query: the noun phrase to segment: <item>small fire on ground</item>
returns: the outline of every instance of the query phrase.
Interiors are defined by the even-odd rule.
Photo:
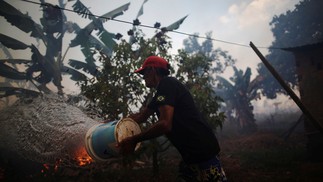
[[[81,148],[77,150],[74,155],[71,159],[71,161],[67,164],[65,160],[59,159],[56,160],[55,164],[52,165],[48,164],[43,164],[43,168],[41,171],[41,172],[45,177],[49,172],[53,172],[56,173],[60,167],[68,166],[79,167],[83,167],[88,165],[92,163],[93,161],[93,160],[88,154],[85,149],[86,148]]]
[[[88,154],[85,148],[83,148],[85,147],[81,148],[77,151],[75,157],[76,155],[75,159],[79,166],[83,166],[91,164],[93,161],[93,160]]]

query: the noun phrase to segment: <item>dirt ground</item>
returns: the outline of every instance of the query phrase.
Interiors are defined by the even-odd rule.
[[[314,182],[322,181],[323,177],[322,168],[323,170],[323,162],[309,161],[306,150],[306,139],[303,133],[293,133],[287,140],[282,137],[280,132],[266,132],[262,131],[248,136],[241,136],[232,138],[228,137],[223,137],[220,139],[222,148],[222,152],[221,157],[223,165],[226,171],[227,176],[230,181],[240,182],[267,181],[269,182],[274,181],[288,181],[293,182],[297,181],[302,182],[309,181]]]
[[[311,162],[307,160],[306,147],[306,141],[304,135],[301,133],[292,134],[287,140],[281,137],[281,133],[277,132],[260,131],[251,135],[243,135],[231,136],[219,135],[219,139],[222,150],[220,157],[228,178],[229,182],[266,182],[279,181],[302,182],[309,181],[314,182],[322,181],[323,177],[322,171],[323,167],[323,162]],[[120,165],[116,164],[103,165],[93,164],[80,168],[66,167],[62,167],[47,169],[42,166],[37,168],[32,165],[27,165],[23,162],[25,167],[19,167],[23,163],[17,163],[8,167],[7,163],[2,163],[0,167],[0,181],[73,181],[154,181],[158,182],[171,181],[175,181],[177,172],[177,167],[180,157],[174,151],[170,151],[167,156],[165,155],[161,161],[158,174],[153,175],[153,171],[150,164],[138,162],[130,169],[120,168]],[[22,173],[27,171],[26,167],[31,168],[37,169],[38,172],[32,174]]]

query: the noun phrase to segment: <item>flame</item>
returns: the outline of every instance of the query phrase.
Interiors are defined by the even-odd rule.
[[[84,166],[92,163],[93,161],[93,160],[88,154],[86,151],[87,150],[83,147],[79,149],[76,153],[75,157],[76,161],[79,166]]]
[[[91,164],[93,161],[93,159],[89,156],[84,147],[80,147],[82,148],[77,149],[74,155],[74,157],[73,159],[76,163],[76,165],[81,166],[85,166]],[[41,169],[41,173],[45,176],[49,175],[48,174],[48,173],[52,173],[57,172],[59,167],[62,162],[62,159],[57,159],[54,165],[52,165],[45,163],[43,165],[43,169]]]
[[[74,155],[73,161],[76,162],[76,165],[81,166],[85,166],[91,164],[93,161],[91,157],[89,156],[84,147],[80,147],[82,148],[77,149]],[[49,175],[51,175],[57,172],[59,168],[63,161],[62,159],[57,159],[55,162],[55,164],[44,163],[43,166],[43,167],[40,172],[45,177],[47,177]],[[1,178],[1,172],[0,174],[0,180]]]

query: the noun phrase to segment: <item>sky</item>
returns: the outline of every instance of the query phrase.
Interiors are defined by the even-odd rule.
[[[258,74],[256,70],[257,66],[261,61],[249,46],[250,41],[254,43],[257,47],[269,47],[274,40],[269,23],[275,15],[279,15],[295,8],[295,4],[299,3],[300,0],[198,0],[149,0],[144,4],[143,13],[139,18],[141,24],[146,25],[153,26],[156,22],[160,22],[162,26],[167,26],[188,15],[185,20],[177,31],[190,34],[197,33],[203,37],[208,32],[212,31],[212,38],[221,41],[214,41],[214,48],[220,48],[228,52],[233,58],[237,60],[236,66],[243,71],[249,66],[252,70],[252,79]],[[130,2],[129,8],[123,15],[116,17],[116,19],[131,22],[134,20],[144,0],[81,0],[82,3],[89,7],[91,12],[96,15],[102,15],[119,7],[120,6]],[[39,13],[39,6],[17,0],[5,0],[12,4],[23,12],[28,12],[32,17]],[[132,28],[132,25],[113,21],[109,21],[103,25],[110,32],[126,34],[127,31]],[[24,39],[25,34],[13,29],[1,16],[0,21],[2,26],[0,28],[1,33]],[[182,48],[183,42],[188,36],[176,33],[170,32],[167,35],[171,37],[173,48],[172,52],[176,53],[178,48]],[[85,26],[90,22],[76,14],[67,12],[68,19],[73,21],[81,25]],[[153,35],[155,30],[142,27],[142,29],[148,37]],[[274,108],[272,103],[278,101],[262,101],[264,102],[254,104],[268,105]],[[71,56],[79,55],[81,52],[69,51],[67,56]],[[73,88],[67,83],[65,90],[73,92]],[[260,50],[264,56],[268,53],[268,49],[262,48]],[[233,74],[232,70],[228,70],[225,75],[229,78]],[[240,46],[232,44],[224,43],[222,41],[235,43],[244,45],[246,46]],[[287,104],[286,108],[290,108],[289,104],[293,105],[293,101],[283,102]],[[68,3],[67,9],[72,9],[73,1]],[[55,4],[58,0],[47,0],[47,2]],[[32,0],[36,2],[40,1]]]

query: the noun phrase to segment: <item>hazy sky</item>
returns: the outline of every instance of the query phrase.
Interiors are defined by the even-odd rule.
[[[156,22],[160,22],[162,26],[167,26],[187,15],[189,15],[177,31],[191,34],[198,33],[203,36],[208,32],[212,31],[212,38],[224,41],[248,45],[251,40],[257,46],[266,47],[270,46],[273,39],[269,24],[274,15],[279,15],[289,10],[293,10],[295,5],[300,0],[198,0],[148,0],[144,6],[144,14],[138,18],[143,25],[153,26]],[[144,0],[81,0],[82,3],[89,7],[92,13],[100,16],[119,7],[120,6],[130,2],[130,7],[122,16],[116,17],[116,19],[131,22],[134,20]],[[246,67],[252,67],[252,79],[257,73],[255,69],[260,60],[250,47],[246,47],[223,43],[218,41],[214,41],[214,47],[228,51],[237,61],[236,66],[245,71]],[[39,14],[40,6],[16,0],[5,0],[24,12],[28,11],[30,15]],[[132,28],[131,25],[113,21],[109,21],[103,25],[107,30],[115,33],[119,32],[125,35],[128,30]],[[11,35],[13,37],[24,37],[25,35],[11,29],[9,25],[5,23],[4,19],[0,18],[1,25],[0,29],[0,33]],[[182,48],[183,40],[188,36],[170,32],[167,35],[171,37],[175,53],[178,48]],[[73,13],[67,13],[69,20],[85,26],[89,21],[84,19],[78,15]],[[142,29],[148,38],[156,30],[142,27]],[[268,52],[268,49],[259,49],[265,56]],[[74,3],[72,0],[66,8],[71,9]],[[45,1],[55,4],[57,0]],[[228,77],[232,75],[232,71],[227,73]],[[74,56],[75,52],[70,52],[69,55]]]
[[[270,46],[273,39],[269,24],[273,16],[284,13],[288,10],[293,10],[295,5],[300,0],[199,0],[148,0],[144,6],[144,14],[138,18],[143,25],[153,26],[156,22],[160,22],[162,26],[167,26],[187,15],[189,15],[177,31],[190,34],[199,33],[202,37],[208,32],[212,31],[212,38],[224,41],[242,44],[248,46],[251,40],[257,46],[262,47],[266,47]],[[92,13],[99,16],[111,11],[126,3],[130,2],[130,7],[123,15],[116,18],[125,21],[132,22],[135,18],[144,0],[81,0],[85,5],[89,7]],[[256,73],[255,67],[260,61],[250,47],[245,47],[214,41],[214,47],[226,50],[237,60],[237,67],[244,70],[247,66],[253,68],[253,77]],[[26,14],[27,11],[31,16],[37,14],[41,14],[39,6],[18,0],[10,0],[9,2]],[[115,33],[119,32],[125,35],[128,30],[132,28],[132,25],[113,21],[108,21],[104,25],[107,30]],[[175,53],[178,48],[182,48],[183,40],[188,36],[170,32],[167,35],[171,37]],[[85,26],[90,22],[84,19],[75,13],[66,12],[69,20]],[[0,20],[1,24],[6,26],[1,26],[0,33],[12,34],[13,31],[10,25],[6,25],[2,17]],[[154,29],[141,27],[148,37],[154,33]],[[27,37],[22,33],[13,35],[13,37]],[[74,2],[71,0],[66,8],[71,9]],[[268,49],[259,49],[265,56],[268,52]],[[55,4],[58,0],[48,0],[46,1]],[[38,19],[33,20],[38,21]]]
[[[248,45],[251,40],[257,46],[270,46],[273,38],[270,28],[269,23],[274,15],[278,15],[287,11],[294,9],[294,5],[300,0],[199,0],[149,0],[144,6],[144,14],[139,18],[142,24],[153,26],[156,21],[160,22],[163,26],[167,26],[181,18],[187,15],[189,15],[177,31],[191,34],[198,33],[203,36],[207,32],[212,31],[213,38],[225,41]],[[237,66],[244,71],[247,66],[254,68],[259,63],[259,59],[249,47],[243,47],[215,41],[214,46],[228,51],[238,61]],[[125,0],[103,0],[97,1],[89,0],[83,1],[83,3],[91,7],[91,11],[101,15],[129,1]],[[116,18],[132,22],[144,0],[132,0],[128,11],[126,11],[124,15]],[[188,36],[175,33],[167,33],[172,38],[174,49],[181,48],[183,40]],[[131,26],[116,22],[110,22],[106,24],[107,29],[128,30]],[[153,29],[143,28],[146,34],[153,33]],[[266,49],[260,49],[264,55],[269,51]],[[253,75],[257,74],[253,70]]]

